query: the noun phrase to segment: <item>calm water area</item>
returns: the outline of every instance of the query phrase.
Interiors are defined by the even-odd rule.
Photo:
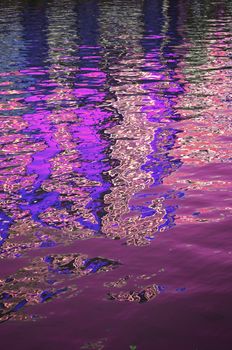
[[[82,349],[113,350],[232,350],[232,57],[232,0],[226,0],[18,0],[0,0],[0,348],[10,350],[77,350]]]

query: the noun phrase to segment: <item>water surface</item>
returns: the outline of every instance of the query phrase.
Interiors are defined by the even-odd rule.
[[[232,82],[231,1],[150,0],[110,1],[104,0],[16,1],[1,1],[0,22],[0,158],[0,336],[1,347],[24,349],[96,349],[127,350],[131,344],[142,350],[231,350],[231,288],[232,241],[230,236],[232,221],[232,146],[232,111],[231,86]]]

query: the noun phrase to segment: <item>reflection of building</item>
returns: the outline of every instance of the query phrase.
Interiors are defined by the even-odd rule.
[[[27,248],[42,246],[52,246],[61,241],[56,229],[63,229],[67,241],[81,237],[88,237],[101,230],[103,219],[103,234],[117,236],[121,230],[124,237],[130,231],[129,236],[135,237],[130,241],[136,244],[145,243],[144,235],[150,237],[165,221],[166,212],[162,204],[163,198],[146,199],[142,206],[130,202],[135,193],[146,192],[151,185],[160,183],[170,167],[171,161],[158,143],[169,143],[173,130],[158,128],[154,139],[154,130],[159,124],[160,118],[166,118],[170,108],[169,99],[158,97],[155,93],[164,87],[165,74],[160,75],[159,82],[148,82],[157,78],[148,71],[151,67],[150,61],[156,60],[153,69],[160,70],[156,52],[148,52],[144,61],[142,47],[138,44],[142,37],[142,25],[138,26],[142,12],[142,7],[136,3],[135,10],[131,16],[131,7],[115,5],[114,21],[119,21],[121,27],[115,23],[112,30],[107,26],[113,24],[107,18],[99,22],[102,26],[100,39],[104,49],[104,56],[97,42],[98,26],[95,18],[89,10],[90,3],[81,5],[79,9],[80,15],[79,20],[75,11],[75,3],[71,1],[57,3],[53,2],[48,5],[45,18],[45,8],[32,7],[33,19],[39,11],[47,35],[40,33],[41,29],[36,19],[33,23],[36,36],[32,38],[28,28],[30,24],[28,13],[24,13],[24,35],[30,44],[27,49],[27,68],[20,72],[29,83],[21,88],[25,99],[11,99],[12,109],[22,109],[23,118],[17,119],[17,128],[24,131],[17,135],[17,142],[10,144],[9,136],[2,152],[12,152],[14,159],[10,165],[20,164],[18,174],[12,169],[13,176],[3,179],[6,194],[2,207],[9,217],[3,217],[11,223],[11,217],[14,221],[10,232],[17,232],[23,241],[22,246],[15,244],[13,235],[3,249],[6,254],[16,254]],[[113,186],[110,194],[105,195],[110,185],[104,176],[110,168],[108,154],[109,143],[104,136],[105,130],[118,120],[118,114],[123,116],[122,124],[108,131],[115,134],[116,143],[109,158],[120,160],[120,166],[113,167],[109,172],[110,176],[118,175],[112,182]],[[111,87],[110,93],[118,98],[114,103],[109,99],[110,108],[108,112],[101,106],[106,97],[106,75],[102,70],[110,62],[110,77],[118,82]],[[125,28],[123,18],[128,10],[129,21]],[[109,4],[105,3],[101,5],[105,16]],[[109,213],[104,216],[103,197]],[[115,57],[109,58],[107,52],[115,52]],[[155,168],[165,168],[161,172],[153,170],[156,162]],[[116,34],[118,46],[113,48]],[[87,20],[89,31],[84,28]],[[116,111],[114,119],[111,110]],[[81,28],[77,36],[77,27]],[[154,113],[160,114],[154,119]],[[113,202],[113,211],[109,204]],[[34,61],[39,65],[33,67]],[[147,228],[146,235],[143,227]],[[22,155],[18,155],[23,148]]]
[[[3,204],[3,208],[11,217],[2,216],[5,221],[13,217],[15,221],[11,228],[11,232],[16,232],[23,242],[21,246],[13,241],[16,235],[11,236],[4,248],[4,254],[15,255],[26,249],[41,246],[52,246],[63,241],[67,243],[74,239],[88,237],[99,231],[102,212],[102,196],[107,191],[109,186],[102,176],[102,172],[109,169],[105,153],[108,146],[107,141],[102,138],[101,134],[105,127],[111,124],[109,120],[110,113],[102,109],[100,105],[105,97],[104,89],[105,75],[100,69],[101,56],[96,40],[97,27],[96,18],[90,14],[96,11],[90,3],[82,4],[79,9],[80,15],[78,19],[74,1],[51,2],[46,8],[47,19],[45,22],[41,12],[40,20],[46,24],[46,35],[40,35],[40,29],[36,20],[34,23],[36,35],[29,46],[27,65],[31,66],[34,61],[46,67],[30,67],[21,71],[25,81],[29,79],[30,84],[23,86],[23,93],[26,95],[22,104],[16,100],[11,103],[14,109],[27,107],[20,121],[22,125],[17,124],[24,133],[17,138],[17,145],[4,145],[3,152],[19,152],[23,147],[24,151],[21,157],[16,153],[14,164],[20,160],[23,164],[17,178],[3,180],[6,191],[6,199]],[[30,33],[25,29],[25,37],[30,41]],[[86,20],[91,30],[86,32],[85,28]],[[28,19],[24,18],[24,22],[29,25]],[[63,234],[56,229],[63,229]],[[11,195],[13,187],[15,194]]]
[[[173,208],[165,205],[166,194],[159,195],[155,194],[154,186],[162,184],[163,179],[179,167],[180,162],[169,155],[175,141],[177,131],[169,126],[170,116],[173,116],[173,95],[181,91],[173,76],[173,71],[164,58],[169,55],[166,39],[166,33],[170,25],[167,0],[162,12],[159,6],[149,13],[151,2],[123,4],[102,3],[100,8],[91,2],[79,4],[79,18],[74,0],[58,2],[50,2],[46,8],[33,8],[33,13],[39,12],[47,34],[41,34],[38,22],[34,22],[36,36],[34,40],[26,27],[24,35],[30,43],[27,59],[28,68],[20,72],[29,82],[23,89],[24,99],[14,101],[14,108],[24,108],[19,128],[24,132],[19,134],[15,144],[5,144],[3,150],[16,152],[13,165],[20,160],[23,165],[16,178],[3,179],[7,194],[2,208],[15,220],[10,230],[23,237],[23,248],[14,243],[14,235],[10,238],[4,252],[13,254],[29,247],[52,246],[61,241],[61,234],[56,230],[62,230],[65,243],[73,239],[87,237],[99,232],[114,238],[126,237],[129,244],[147,244],[155,232],[173,225]],[[141,19],[144,5],[145,33]],[[154,25],[156,16],[162,19]],[[19,160],[18,153],[24,148]],[[34,60],[39,66],[33,67]],[[110,16],[113,7],[114,17]],[[95,13],[99,13],[98,22],[96,17]],[[27,27],[30,23],[25,19]]]
[[[142,27],[138,24],[142,14],[142,8],[139,3],[112,4],[105,3],[100,15],[101,31],[101,42],[104,48],[105,65],[110,67],[109,73],[111,81],[116,82],[110,88],[116,99],[112,104],[115,109],[123,118],[121,123],[107,131],[115,141],[110,157],[119,161],[119,165],[109,172],[113,185],[109,194],[105,195],[104,200],[107,205],[107,213],[103,218],[103,232],[108,236],[116,238],[126,238],[129,244],[141,245],[146,244],[152,239],[155,232],[164,227],[172,224],[170,216],[172,209],[167,213],[164,202],[164,197],[150,193],[152,187],[162,183],[162,179],[179,166],[178,162],[168,156],[169,150],[173,145],[176,131],[166,126],[168,119],[172,112],[172,103],[168,95],[172,90],[178,93],[178,86],[171,79],[168,70],[160,63],[159,50],[160,40],[150,28],[144,36]],[[111,22],[111,17],[107,20],[108,11],[113,11],[114,15],[113,19],[117,23]],[[124,28],[123,19],[126,15],[126,25]],[[143,47],[139,44],[143,38]],[[147,52],[144,58],[144,47]],[[153,38],[155,45],[151,45]],[[116,49],[112,48],[116,42]]]
[[[205,207],[200,194],[204,193],[204,198],[217,197],[220,192],[223,200],[223,192],[230,187],[231,183],[225,170],[225,164],[231,163],[232,150],[228,141],[231,137],[231,77],[230,60],[228,56],[228,49],[230,45],[228,36],[230,24],[223,16],[227,2],[218,6],[214,4],[207,5],[203,4],[198,8],[192,3],[187,17],[182,6],[180,32],[185,39],[184,44],[179,50],[182,58],[176,70],[179,77],[184,85],[185,93],[177,98],[175,106],[176,111],[181,117],[177,124],[182,131],[177,139],[175,148],[170,153],[175,157],[181,157],[184,166],[176,173],[165,179],[165,185],[173,184],[177,188],[187,189],[191,199],[191,190],[195,192],[195,200],[199,206],[194,215],[182,215],[177,218],[177,223],[188,222],[195,222],[220,221],[232,211],[226,202],[220,210],[216,203]],[[204,35],[202,35],[201,26],[204,26]],[[183,46],[188,48],[183,55]],[[197,17],[198,26],[194,24]],[[199,17],[195,16],[198,10]]]

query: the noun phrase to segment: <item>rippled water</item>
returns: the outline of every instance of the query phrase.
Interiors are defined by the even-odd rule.
[[[0,22],[0,158],[0,336],[0,345],[9,349],[92,349],[128,350],[134,344],[138,350],[230,350],[232,338],[231,270],[232,256],[231,228],[232,224],[232,97],[231,93],[232,77],[232,1],[182,0],[123,0],[109,1],[105,0],[15,1],[1,1]]]

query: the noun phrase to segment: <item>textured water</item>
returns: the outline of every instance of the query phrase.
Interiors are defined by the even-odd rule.
[[[231,266],[232,260],[231,228],[232,224],[232,39],[232,1],[182,0],[117,0],[113,1],[101,0],[0,1],[0,269],[0,347],[10,349],[29,350],[98,349],[125,350],[136,344],[138,350],[230,350],[232,342]]]

